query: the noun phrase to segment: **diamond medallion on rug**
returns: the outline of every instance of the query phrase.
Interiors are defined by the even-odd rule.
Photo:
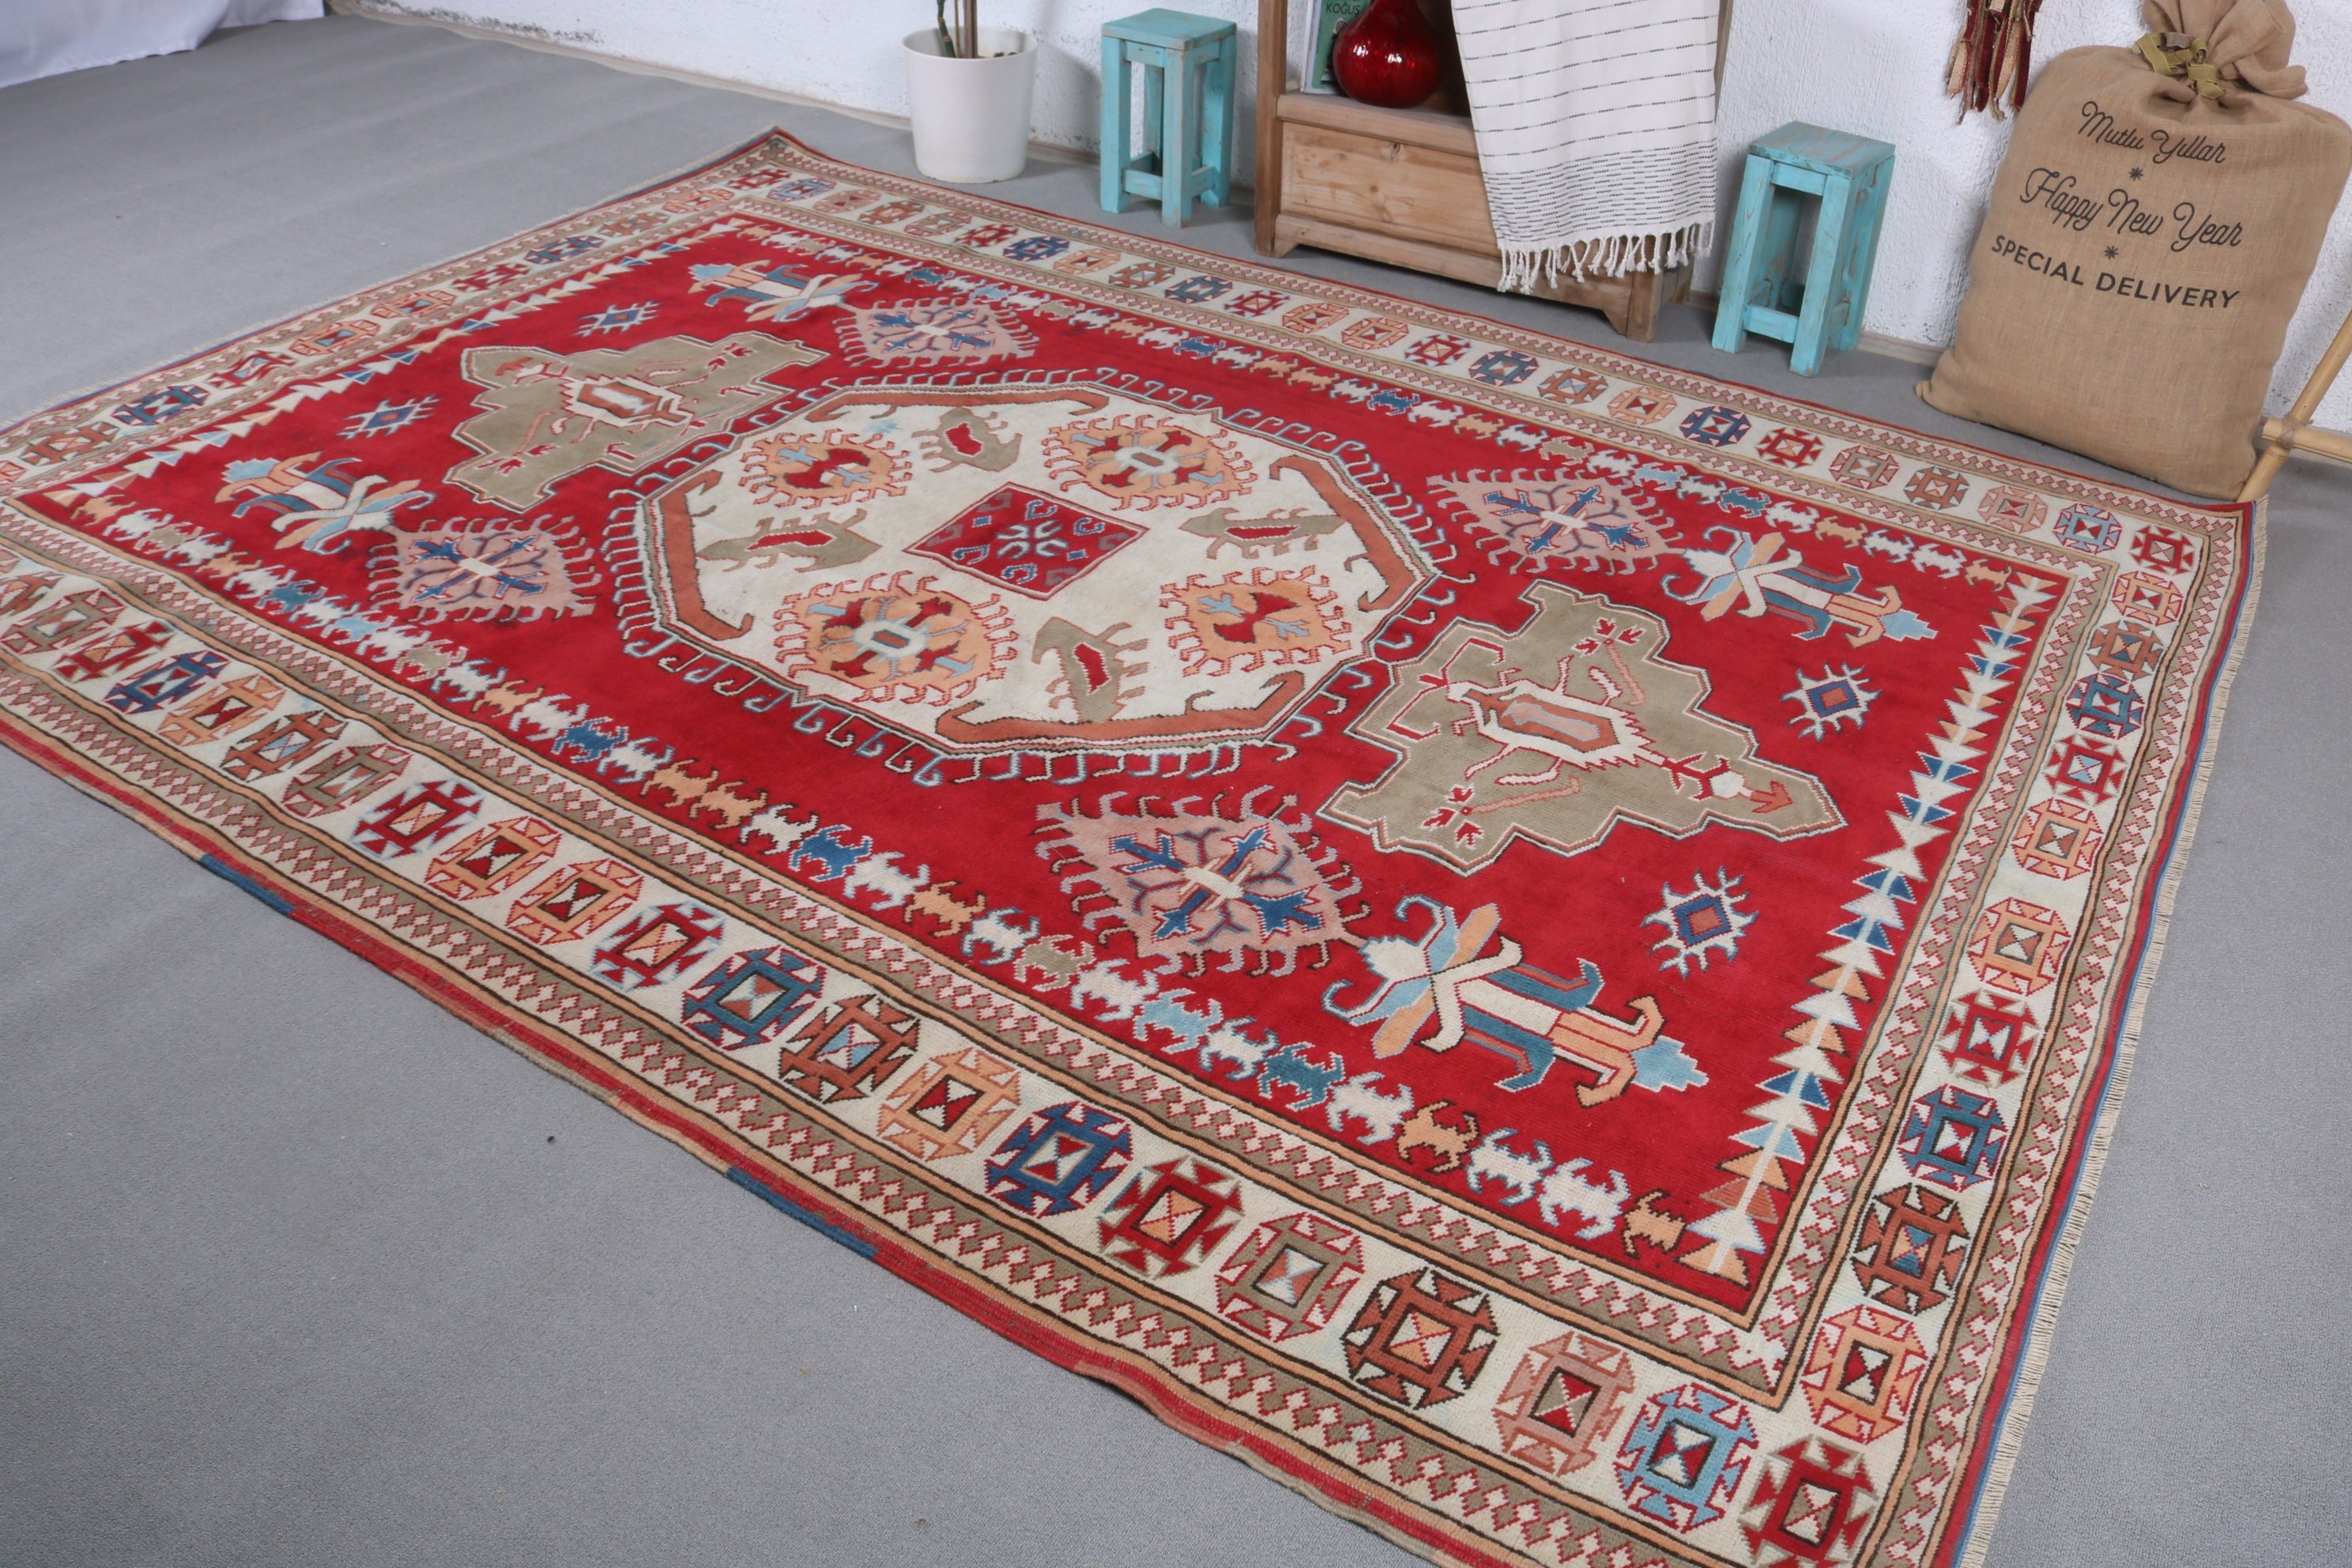
[[[1423,1554],[1453,1563],[1953,1563],[2000,1482],[2074,1199],[2083,1193],[2256,566],[2249,510],[2182,505],[1523,331],[842,165],[779,135],[630,197],[286,322],[0,434],[0,736],[940,1297]]]

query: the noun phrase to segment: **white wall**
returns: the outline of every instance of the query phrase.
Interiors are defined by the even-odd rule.
[[[1739,148],[1789,120],[1802,120],[1892,142],[1899,155],[1866,324],[1873,333],[1936,346],[1948,342],[1966,281],[1966,261],[1990,181],[2007,142],[2008,124],[1979,114],[1959,123],[1941,83],[1960,7],[1956,0],[1737,0],[1720,112],[1727,216]],[[931,0],[358,0],[362,9],[430,16],[876,111],[903,115],[908,106],[898,39],[930,22]],[[1151,0],[982,0],[983,20],[1029,30],[1041,41],[1034,132],[1040,142],[1091,150],[1098,110],[1100,25]],[[2290,400],[2352,304],[2352,201],[2340,207],[2273,390],[2273,412]],[[2311,73],[2313,103],[2352,115],[2352,6],[2340,0],[2303,0],[2296,58]],[[2138,0],[2047,0],[2041,21],[2038,58],[2086,43],[2129,43],[2141,32]],[[1239,172],[1251,170],[1250,87],[1255,76],[1255,0],[1172,0],[1182,9],[1234,19],[1243,30]],[[2352,427],[2352,377],[2321,411],[2327,423]]]

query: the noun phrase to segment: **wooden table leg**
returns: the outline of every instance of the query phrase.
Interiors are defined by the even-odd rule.
[[[1276,233],[1283,162],[1283,122],[1272,109],[1286,88],[1287,16],[1286,0],[1259,0],[1256,74],[1257,131],[1254,197],[1255,249],[1264,256],[1279,257],[1292,247],[1279,244]]]

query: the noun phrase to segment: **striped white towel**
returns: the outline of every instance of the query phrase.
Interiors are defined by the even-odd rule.
[[[1577,279],[1681,266],[1709,247],[1717,205],[1716,60],[1719,0],[1455,0],[1453,8],[1486,190],[1504,262],[1503,289],[1525,290],[1567,273]]]

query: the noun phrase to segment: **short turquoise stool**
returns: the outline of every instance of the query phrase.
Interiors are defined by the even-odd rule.
[[[1125,212],[1130,195],[1159,200],[1164,224],[1181,227],[1196,197],[1214,205],[1229,202],[1237,45],[1234,23],[1166,9],[1154,9],[1109,22],[1103,29],[1103,99],[1101,130],[1101,204],[1108,212]],[[1132,67],[1143,68],[1146,150],[1139,158],[1130,151]]]
[[[1712,344],[1722,352],[1738,353],[1750,332],[1792,344],[1790,368],[1798,374],[1816,374],[1827,347],[1850,351],[1859,342],[1895,151],[1887,143],[1792,121],[1750,145],[1726,267]],[[1801,279],[1794,275],[1797,238],[1806,195],[1820,197],[1809,263]]]

